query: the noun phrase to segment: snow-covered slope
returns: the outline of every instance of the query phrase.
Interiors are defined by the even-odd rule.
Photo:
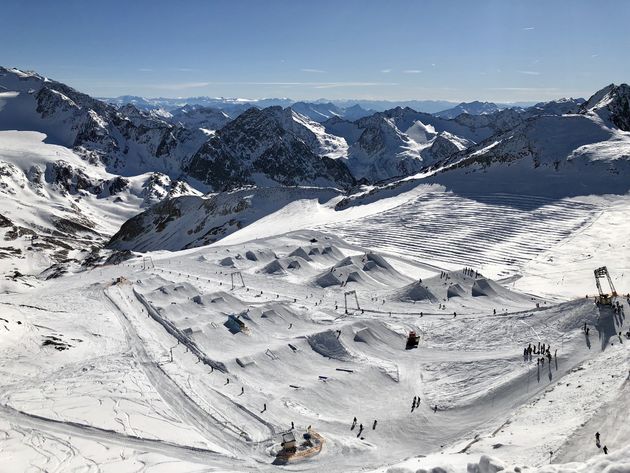
[[[225,112],[221,110],[209,107],[190,105],[185,106],[171,111],[168,120],[173,123],[178,123],[188,128],[200,128],[207,133],[218,130],[224,126],[234,117],[230,116]]]
[[[206,245],[213,243],[238,230],[284,207],[290,203],[302,200],[314,200],[324,204],[339,194],[333,189],[276,187],[272,188],[255,188],[219,193],[208,198],[189,196],[169,199],[126,222],[109,242],[108,247],[121,250],[148,251],[165,249],[170,250],[178,250]]]
[[[1,233],[4,239],[0,245],[2,273],[36,274],[52,264],[65,263],[59,270],[67,270],[68,263],[78,265],[86,261],[93,263],[100,259],[99,250],[123,222],[145,208],[167,198],[198,193],[183,182],[172,181],[168,176],[158,173],[150,173],[129,177],[123,177],[108,172],[103,168],[87,162],[67,148],[44,143],[45,135],[35,132],[0,131],[0,213],[3,223]]]
[[[578,113],[581,105],[586,101],[581,98],[576,99],[570,98],[563,98],[561,99],[538,103],[526,110],[527,113],[532,114],[545,114],[560,115],[574,113]]]
[[[251,108],[218,131],[190,160],[184,169],[189,175],[211,186],[217,190],[233,188],[248,184],[267,184],[275,182],[284,185],[307,185],[348,187],[355,181],[347,168],[341,161],[332,159],[344,153],[346,146],[345,140],[326,133],[322,126],[291,110],[278,107],[270,107],[262,110]]]
[[[330,119],[323,124],[329,133],[342,136],[350,146],[347,155],[347,163],[355,178],[376,181],[414,174],[423,168],[442,160],[466,148],[470,143],[467,139],[452,133],[447,129],[465,129],[457,125],[453,126],[446,120],[438,119],[429,115],[416,112],[410,109],[394,109],[386,112],[379,113],[351,122],[337,118]],[[426,120],[438,121],[442,129],[437,128]]]
[[[444,183],[450,188],[465,192],[479,185],[481,180],[494,191],[514,191],[539,195],[556,196],[578,195],[592,193],[625,193],[630,187],[626,177],[630,171],[630,133],[623,128],[630,122],[630,111],[628,104],[628,85],[608,87],[597,93],[583,105],[580,114],[552,115],[539,115],[529,119],[506,132],[500,133],[446,161],[450,166],[430,181]]]
[[[375,112],[366,110],[357,104],[346,108],[341,107],[329,102],[295,102],[290,108],[313,121],[320,123],[332,118],[337,117],[352,121],[368,116]]]
[[[496,104],[491,102],[472,101],[474,102],[463,102],[452,108],[435,113],[434,115],[443,118],[452,119],[462,114],[477,115],[482,115],[496,112],[503,109]]]
[[[582,104],[580,112],[591,116],[595,115],[604,121],[608,126],[612,126],[624,131],[630,132],[630,86],[627,84],[616,85],[612,84],[597,92],[586,102]]]
[[[445,471],[449,473],[510,471],[559,472],[626,471],[628,431],[619,412],[626,407],[629,342],[619,343],[616,332],[628,330],[627,320],[581,296],[576,300],[558,302],[516,292],[468,267],[451,271],[352,245],[331,234],[306,230],[238,244],[209,246],[175,253],[157,253],[52,281],[29,293],[5,296],[0,327],[0,367],[3,373],[0,400],[3,465],[14,472],[32,467],[73,471],[103,465],[123,471],[141,466],[148,471],[279,471],[274,462],[283,434],[292,430],[300,440],[309,426],[325,439],[321,453],[281,469],[335,473]],[[550,355],[541,366],[538,354],[524,358],[523,349],[550,344]],[[593,430],[599,430],[610,453],[606,459],[594,443]],[[418,335],[418,349],[404,349],[411,329]],[[339,280],[324,287],[316,282],[329,273]],[[416,297],[422,287],[437,298]],[[584,322],[590,327],[591,336],[583,334]],[[625,311],[630,310],[625,300],[618,299]]]
[[[5,90],[0,111],[0,130],[14,130],[37,131],[46,134],[48,143],[56,144],[71,148],[87,160],[103,163],[110,172],[127,175],[158,171],[176,178],[181,172],[181,161],[198,149],[206,139],[206,135],[199,130],[173,126],[162,120],[142,112],[130,105],[118,110],[103,102],[96,100],[69,87],[31,72],[0,68],[0,84]],[[8,98],[7,93],[14,94]]]

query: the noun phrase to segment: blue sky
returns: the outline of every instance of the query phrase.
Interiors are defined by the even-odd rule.
[[[568,96],[586,96],[609,83],[630,82],[630,35],[628,28],[630,1],[539,0],[446,0],[432,1],[364,0],[168,1],[156,0],[56,1],[2,0],[0,10],[0,65],[31,69],[96,96],[136,95],[174,97],[187,96],[290,97],[296,99],[338,98],[526,101]]]

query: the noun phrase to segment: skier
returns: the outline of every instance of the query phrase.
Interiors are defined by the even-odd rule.
[[[595,434],[596,443],[598,443],[599,445],[600,439],[600,434],[601,433],[597,432]]]
[[[244,393],[244,387],[242,387],[241,390],[241,395],[245,394]]]
[[[604,454],[608,455],[606,454],[608,454],[608,449],[606,445],[604,445],[603,448]]]
[[[438,409],[437,403],[434,407],[434,413],[436,413]]]
[[[373,430],[375,430],[377,425],[377,420],[374,420],[373,425]]]

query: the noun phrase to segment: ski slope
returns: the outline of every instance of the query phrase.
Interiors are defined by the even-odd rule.
[[[467,464],[485,465],[482,456],[490,454],[510,464],[540,466],[549,462],[549,450],[558,452],[557,461],[587,460],[598,453],[583,425],[608,408],[627,388],[628,341],[618,344],[615,332],[628,330],[628,320],[596,306],[590,298],[559,302],[512,290],[474,271],[446,271],[406,258],[373,252],[328,233],[305,230],[246,242],[177,252],[160,252],[43,283],[28,293],[4,295],[0,324],[2,389],[0,399],[1,454],[10,471],[134,471],[306,471],[355,472],[370,470],[394,473],[441,466],[447,471],[466,471]],[[306,461],[280,467],[272,465],[281,434],[291,428],[292,421],[299,435],[311,426],[326,439],[322,452]],[[523,347],[540,342],[550,344],[554,362],[540,366],[523,358]],[[618,455],[629,442],[625,430],[613,435],[614,418],[601,426],[612,455]],[[409,329],[420,335],[419,349],[404,350]],[[573,457],[565,445],[579,445],[584,457]],[[345,310],[344,292],[356,290],[359,308],[352,295]],[[592,327],[588,340],[581,329],[585,321]],[[413,396],[420,396],[420,406],[411,410]]]
[[[552,246],[579,231],[600,213],[600,207],[592,203],[572,199],[554,200],[536,196],[501,194],[459,195],[447,192],[428,192],[384,212],[358,219],[326,225],[320,228],[340,235],[350,242],[360,245],[367,245],[378,250],[400,255],[411,256],[421,261],[430,262],[447,267],[473,266],[496,275],[506,276],[515,274],[522,265]]]

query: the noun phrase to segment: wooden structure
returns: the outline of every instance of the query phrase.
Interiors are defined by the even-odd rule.
[[[282,435],[282,448],[278,453],[273,464],[280,465],[296,462],[309,458],[321,452],[324,442],[324,438],[312,429],[303,434],[303,441],[299,444],[292,430]]]

